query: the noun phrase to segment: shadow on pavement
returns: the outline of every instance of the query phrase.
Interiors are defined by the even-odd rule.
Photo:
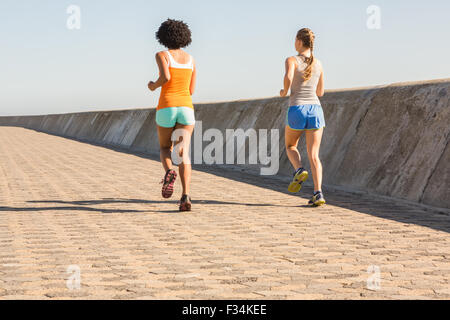
[[[450,233],[450,216],[444,211],[438,208],[425,207],[393,198],[383,197],[361,192],[354,192],[337,190],[333,188],[323,187],[327,204],[345,209],[351,210],[381,218],[395,221],[406,224],[413,224],[422,226],[445,232]],[[219,168],[212,166],[194,166],[195,170],[209,173],[214,175],[264,188],[302,198],[309,199],[313,192],[312,186],[304,186],[298,195],[293,195],[287,192],[287,187],[290,181],[288,177],[272,177],[262,176],[252,173],[243,172],[234,168]],[[307,205],[298,205],[298,209],[311,207]],[[155,161],[159,160],[155,157]]]
[[[21,212],[44,211],[86,211],[106,213],[130,213],[145,212],[145,211],[126,209],[104,209],[96,208],[81,206],[75,206],[53,207],[10,207],[0,206],[0,212]]]
[[[337,190],[324,187],[324,192],[328,205],[336,206],[341,208],[359,212],[381,218],[395,221],[406,224],[413,224],[422,226],[445,232],[450,233],[450,217],[445,209],[425,207],[393,198],[375,196],[370,194]],[[287,186],[286,177],[267,177],[248,173],[246,169],[241,170],[231,167],[199,165],[194,165],[193,169],[229,179],[287,194]],[[68,137],[63,137],[85,143],[110,149],[119,152],[133,155],[155,161],[159,161],[159,156],[141,152],[127,150],[122,148],[94,143]],[[277,206],[279,205],[264,204],[226,203],[214,200],[198,200],[193,203],[204,203],[214,205],[226,204],[235,205],[262,206]],[[141,201],[135,203],[168,203],[165,201],[160,201],[124,199],[111,199],[114,201],[108,203],[125,203],[134,203],[131,201]],[[304,186],[298,196],[305,199],[309,199],[313,191],[311,187]],[[61,209],[58,207],[49,210],[81,210],[86,207],[79,207],[75,209],[72,207]],[[20,211],[43,210],[42,208],[16,208]],[[89,208],[93,211],[120,212],[114,210]],[[95,201],[112,201],[110,200],[101,200],[86,201],[87,205],[92,204],[96,204]],[[76,200],[67,204],[80,205]],[[4,207],[0,207],[0,211],[7,211]],[[124,210],[124,212],[139,212],[135,210],[130,211]],[[301,209],[303,205],[299,205],[295,207]],[[166,212],[179,212],[174,210]],[[55,203],[53,200],[48,203]],[[153,211],[156,212],[165,212],[163,211]]]
[[[165,204],[169,203],[176,204],[179,202],[178,201],[172,200],[153,200],[131,199],[125,199],[106,198],[99,200],[90,200],[72,201],[52,200],[26,201],[29,203],[50,203],[72,205],[84,206],[91,205],[114,204]],[[298,207],[296,206],[291,206],[266,203],[250,203],[232,202],[212,200],[192,200],[193,205],[194,204],[221,205],[238,205],[242,206],[265,207]],[[147,210],[139,211],[141,210],[130,210],[130,212],[147,212]],[[67,207],[70,208],[76,208],[80,209],[89,207]],[[68,208],[66,207],[55,207],[58,208]],[[157,212],[165,212],[163,211],[154,211]],[[43,209],[38,207],[37,209]],[[115,212],[120,212],[119,210]],[[90,208],[94,210],[94,208]]]

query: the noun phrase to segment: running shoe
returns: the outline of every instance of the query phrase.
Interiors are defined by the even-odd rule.
[[[175,180],[176,180],[177,174],[174,170],[170,169],[166,172],[164,179],[162,181],[163,186],[162,187],[162,194],[163,198],[169,198],[172,196],[174,188],[173,188]]]
[[[326,203],[325,199],[322,192],[320,191],[319,191],[315,193],[309,201],[308,204],[312,205],[313,206],[320,206]]]
[[[179,210],[180,211],[191,211],[191,198],[187,195],[183,195],[180,201]]]
[[[294,174],[294,175],[293,179],[288,188],[288,191],[292,193],[295,193],[299,192],[302,186],[302,183],[307,180],[308,176],[308,172],[304,169],[303,168],[299,168]]]

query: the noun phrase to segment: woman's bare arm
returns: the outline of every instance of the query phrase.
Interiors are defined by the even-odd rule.
[[[324,94],[324,74],[322,69],[322,71],[319,80],[316,90],[316,93],[318,97],[322,97]]]
[[[191,77],[190,88],[190,95],[193,95],[195,91],[196,83],[196,81],[197,75],[195,62],[193,62],[193,72]]]
[[[159,70],[159,77],[155,82],[151,81],[149,82],[148,87],[151,91],[154,91],[165,84],[166,83],[171,79],[169,68],[163,52],[158,52],[156,55],[156,60]]]
[[[283,97],[287,96],[288,93],[291,86],[294,75],[295,65],[295,59],[294,57],[290,57],[286,59],[285,64],[284,89],[280,90],[280,96]]]

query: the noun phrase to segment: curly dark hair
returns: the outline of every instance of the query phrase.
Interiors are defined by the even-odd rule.
[[[156,37],[158,42],[169,49],[177,49],[186,47],[192,42],[191,36],[191,32],[188,25],[184,22],[178,20],[168,19],[163,22],[156,33]]]

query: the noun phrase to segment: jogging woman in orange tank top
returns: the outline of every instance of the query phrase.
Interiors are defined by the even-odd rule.
[[[195,125],[194,109],[191,96],[194,92],[196,81],[196,70],[193,57],[181,49],[191,44],[191,33],[187,24],[181,21],[167,19],[160,27],[156,34],[157,40],[169,50],[156,53],[156,59],[159,70],[159,77],[155,82],[151,81],[148,85],[149,90],[153,91],[160,87],[162,88],[156,114],[156,121],[160,146],[160,158],[165,171],[163,182],[162,193],[163,198],[170,198],[173,193],[173,187],[177,174],[173,169],[171,156],[173,149],[172,135],[175,129],[181,129],[181,136],[175,143],[182,161],[179,166],[179,170],[183,191],[179,207],[179,211],[191,211],[191,200],[189,193],[191,174],[191,166],[188,152],[192,133]]]

